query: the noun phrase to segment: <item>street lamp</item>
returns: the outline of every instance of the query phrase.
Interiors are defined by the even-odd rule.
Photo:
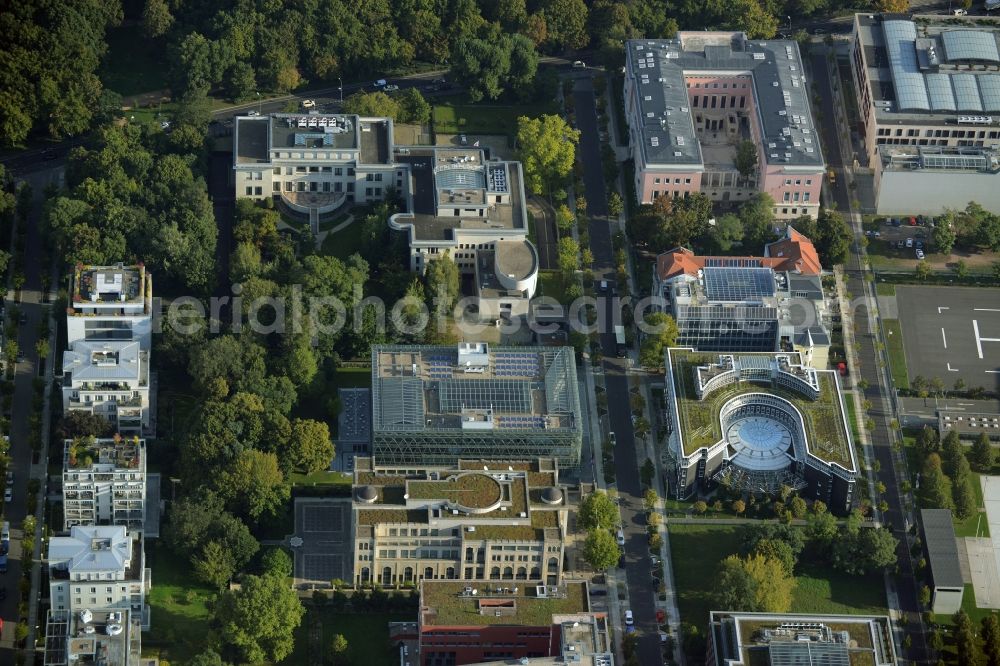
[[[258,117],[261,113],[261,98],[259,90],[256,94],[258,101]]]
[[[788,21],[788,26],[789,36],[791,36],[792,24],[792,20],[790,15],[786,16],[786,17]]]
[[[339,86],[338,86],[340,101],[341,105],[343,102],[343,89],[342,78],[338,76],[338,82]]]

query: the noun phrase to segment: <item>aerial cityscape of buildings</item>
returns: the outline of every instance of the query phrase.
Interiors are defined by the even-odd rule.
[[[669,3],[659,0],[492,3],[478,0],[432,12],[398,3],[333,9],[330,2],[226,4],[196,12],[157,0],[87,14],[59,0],[48,8],[28,1],[0,52],[11,69],[0,103],[0,226],[8,288],[0,302],[0,663],[113,666],[272,664],[599,666],[874,666],[1000,662],[1000,195],[1000,16],[1000,0],[959,3]],[[41,36],[69,74],[50,73],[46,62],[15,26]],[[121,44],[148,50],[126,76]],[[146,92],[149,63],[164,68],[158,91]]]

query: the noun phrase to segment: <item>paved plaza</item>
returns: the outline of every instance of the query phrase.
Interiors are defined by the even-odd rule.
[[[991,538],[966,538],[970,571],[978,608],[1000,608],[1000,476],[984,476],[980,478]]]
[[[351,500],[347,498],[295,498],[294,519],[295,531],[293,537],[301,539],[301,545],[294,548],[294,575],[296,587],[316,586],[328,587],[332,579],[352,580],[351,533]]]

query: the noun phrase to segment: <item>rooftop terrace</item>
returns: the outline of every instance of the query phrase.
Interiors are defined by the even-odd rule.
[[[85,469],[95,465],[104,465],[115,468],[126,468],[139,469],[144,455],[145,440],[134,437],[122,437],[97,439],[92,437],[83,437],[64,440],[64,468],[69,469]]]
[[[691,455],[702,447],[710,447],[722,441],[720,410],[730,399],[743,394],[762,391],[788,400],[803,415],[809,453],[822,461],[837,464],[849,471],[857,471],[851,441],[846,429],[839,390],[834,373],[830,371],[815,371],[819,387],[819,398],[811,401],[799,392],[747,381],[741,381],[714,390],[701,401],[697,397],[696,374],[698,367],[718,363],[719,352],[696,352],[691,350],[674,348],[668,351],[677,409],[685,455]],[[748,354],[739,356],[769,358],[776,354]]]
[[[146,273],[144,265],[130,266],[120,264],[113,266],[89,266],[77,265],[74,270],[71,290],[74,307],[82,307],[107,304],[116,306],[142,304],[147,297],[151,297],[151,277]]]
[[[517,585],[498,588],[495,584],[424,580],[421,584],[421,623],[423,627],[440,626],[486,626],[490,625],[544,627],[552,625],[554,615],[589,612],[586,584],[580,581],[556,586]],[[538,596],[541,588],[545,589],[545,596]]]

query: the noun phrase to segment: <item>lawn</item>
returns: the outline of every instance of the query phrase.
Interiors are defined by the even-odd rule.
[[[909,386],[904,348],[903,334],[898,319],[883,319],[882,322],[886,336],[886,342],[891,374],[896,388],[908,390]]]
[[[152,629],[143,639],[144,655],[154,652],[158,653],[161,660],[168,660],[172,663],[185,663],[204,649],[210,615],[209,605],[216,597],[216,592],[210,588],[194,583],[187,563],[180,560],[160,542],[147,543],[146,555],[148,564],[152,570],[152,588],[148,598],[152,620]]]
[[[554,102],[529,105],[495,105],[473,104],[462,96],[446,102],[434,105],[432,115],[434,133],[453,134],[459,133],[476,134],[506,134],[512,145],[517,131],[517,118],[521,116],[535,117],[557,112]]]
[[[851,430],[852,436],[856,446],[860,447],[862,442],[858,428],[858,424],[854,399],[853,398],[854,395],[852,391],[843,391],[844,403]]]
[[[984,618],[998,611],[989,609],[981,609],[976,606],[974,589],[972,584],[965,584],[963,598],[961,607],[971,619],[973,627],[977,634],[981,635],[981,623]],[[945,646],[941,658],[948,663],[956,663],[957,654],[953,634],[952,615],[933,615],[933,622],[942,626]],[[983,642],[978,642],[981,649]]]
[[[338,486],[349,487],[352,482],[352,475],[342,473],[323,470],[322,471],[306,474],[298,472],[294,472],[289,476],[289,480],[293,486],[313,486],[317,485],[330,486]]]
[[[876,290],[878,295],[883,296],[895,296],[896,293],[895,284],[882,282],[878,282],[876,285]]]
[[[99,74],[104,86],[126,97],[124,103],[129,104],[128,96],[162,89],[166,87],[166,79],[167,65],[164,59],[165,50],[162,41],[148,39],[134,26],[124,26],[108,30],[107,35],[108,50],[103,61]]]
[[[293,664],[308,664],[310,655],[316,653],[326,653],[334,635],[343,634],[348,644],[347,654],[342,663],[369,666],[399,666],[399,656],[397,648],[389,644],[388,623],[392,621],[414,622],[414,614],[364,613],[336,613],[329,609],[307,606],[307,613],[296,632],[295,651],[282,663]],[[312,645],[309,636],[309,625],[315,622],[322,623],[322,632],[316,646]]]
[[[562,272],[555,270],[540,270],[539,274],[540,290],[539,295],[543,295],[548,297],[553,298],[563,305],[568,305],[568,299],[566,295],[566,289],[567,285]]]
[[[703,627],[713,606],[711,585],[705,583],[714,579],[720,560],[739,551],[739,526],[686,525],[670,524],[669,529],[674,580],[676,581],[679,611],[683,622]],[[861,577],[850,576],[823,566],[801,562],[797,568],[797,586],[793,596],[791,612],[861,614],[886,612],[883,579],[877,574]]]
[[[327,231],[346,221],[351,216],[351,212],[343,212],[330,219],[320,221],[319,226],[320,231]]]
[[[327,234],[322,244],[321,249],[323,254],[345,259],[355,253],[360,253],[363,246],[363,215],[355,214],[355,220],[345,228],[333,233]],[[337,225],[344,220],[336,221]]]

